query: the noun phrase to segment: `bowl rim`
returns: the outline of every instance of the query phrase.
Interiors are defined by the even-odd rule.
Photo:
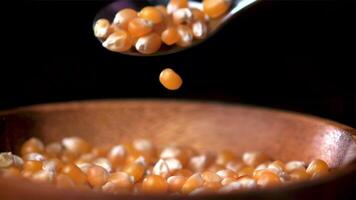
[[[301,120],[306,120],[332,126],[342,130],[347,134],[349,134],[355,139],[354,141],[356,144],[356,129],[338,122],[313,115],[298,112],[266,107],[247,104],[219,101],[187,99],[158,99],[152,98],[140,99],[129,98],[125,99],[116,99],[80,100],[61,102],[44,103],[25,106],[0,111],[0,117],[26,112],[33,112],[40,111],[51,112],[61,110],[76,109],[85,107],[88,108],[99,105],[110,105],[136,102],[137,103],[153,103],[158,105],[163,103],[184,104],[194,105],[194,104],[218,106],[227,106],[244,108],[250,110],[258,110],[277,114]],[[233,192],[226,194],[215,193],[209,194],[205,194],[194,196],[180,196],[158,195],[130,195],[110,194],[102,192],[84,191],[73,189],[68,189],[58,188],[52,185],[44,185],[41,187],[34,188],[32,184],[25,182],[21,179],[13,178],[4,178],[0,177],[0,189],[4,183],[9,187],[22,185],[21,189],[29,189],[34,192],[39,191],[45,191],[42,189],[51,188],[51,193],[59,193],[68,192],[75,196],[90,195],[95,198],[102,197],[109,197],[125,199],[155,199],[157,198],[170,200],[173,199],[192,199],[211,198],[218,198],[231,197],[235,198],[239,197],[254,196],[259,197],[273,194],[286,193],[293,191],[301,190],[315,186],[326,184],[346,176],[352,173],[356,173],[356,160],[354,160],[341,170],[337,170],[327,176],[317,179],[299,183],[295,183],[279,187],[263,189],[264,190],[256,189]]]
[[[213,100],[189,99],[175,99],[169,98],[165,99],[155,98],[134,98],[112,99],[103,99],[81,100],[62,101],[46,103],[42,103],[20,106],[8,109],[0,109],[0,116],[3,115],[14,114],[19,112],[34,111],[40,110],[44,111],[48,110],[52,111],[55,110],[59,110],[71,108],[74,109],[80,107],[89,107],[93,105],[107,104],[130,103],[135,102],[139,103],[141,102],[159,104],[163,103],[186,104],[201,104],[205,105],[228,106],[237,107],[249,109],[258,110],[276,113],[281,114],[285,116],[297,117],[299,119],[303,119],[307,118],[314,121],[321,122],[326,124],[335,126],[342,129],[351,130],[352,134],[356,134],[356,130],[352,127],[327,118],[320,117],[316,115],[289,110],[256,105],[238,102],[225,101]]]

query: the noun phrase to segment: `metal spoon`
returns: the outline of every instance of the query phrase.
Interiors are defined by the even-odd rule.
[[[241,11],[259,1],[261,0],[232,0],[232,5],[230,11],[222,17],[217,19],[209,20],[209,31],[208,35],[205,39],[199,40],[194,40],[192,45],[188,47],[183,48],[175,45],[170,47],[166,46],[162,47],[159,51],[153,54],[148,55],[140,53],[133,49],[122,53],[123,54],[134,56],[158,56],[171,54],[179,52],[187,49],[197,45],[205,41],[211,37],[216,33],[226,24]],[[112,21],[118,11],[125,8],[131,8],[138,11],[147,6],[166,5],[170,0],[118,0],[101,9],[97,14],[94,20],[94,25],[97,20],[101,18],[105,18]],[[189,3],[189,7],[202,9],[202,5],[201,1],[191,1]]]

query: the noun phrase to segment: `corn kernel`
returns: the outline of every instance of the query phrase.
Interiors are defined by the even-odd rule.
[[[151,21],[155,24],[158,24],[162,22],[164,16],[163,16],[161,11],[155,7],[148,6],[144,8],[139,12],[138,16],[144,19]]]
[[[94,147],[90,153],[91,154],[96,158],[99,157],[106,157],[110,149],[107,147]]]
[[[257,183],[256,180],[249,176],[243,176],[237,179],[237,180],[223,186],[219,191],[221,193],[229,193],[235,191],[250,189],[253,189],[257,187]]]
[[[106,39],[104,38],[108,37],[111,32],[111,30],[110,26],[111,26],[110,22],[106,19],[100,19],[96,21],[94,27],[94,35],[99,38],[102,39]]]
[[[260,164],[270,160],[268,156],[260,152],[245,152],[242,157],[243,160],[245,164],[250,166],[254,166],[254,167]]]
[[[208,16],[212,18],[216,18],[220,17],[226,13],[230,7],[231,3],[231,0],[204,0],[203,3],[203,7],[204,11]]]
[[[170,14],[171,14],[177,10],[181,8],[187,8],[188,6],[188,0],[172,0],[168,3],[167,8],[167,13]]]
[[[90,152],[91,148],[91,145],[81,138],[77,137],[67,137],[69,138],[65,138],[62,140],[62,144],[67,151],[77,154],[81,154]]]
[[[175,192],[179,193],[181,190],[183,186],[188,178],[184,176],[172,176],[167,179],[167,182],[169,186],[169,191],[171,192]]]
[[[204,12],[196,8],[192,8],[191,10],[193,15],[193,21],[195,22],[199,21],[204,22],[206,21],[206,16]]]
[[[219,165],[226,166],[227,164],[228,163],[232,161],[236,161],[237,159],[236,155],[233,152],[226,150],[221,152],[217,155],[216,162]]]
[[[161,41],[161,37],[156,33],[151,33],[151,34],[144,36],[140,37],[137,41],[135,46],[137,51],[143,54],[152,54],[156,52],[160,49],[162,43]]]
[[[254,168],[250,166],[247,166],[238,171],[238,175],[239,177],[241,176],[245,176],[247,175],[252,176],[254,171]]]
[[[166,180],[161,176],[157,175],[149,175],[143,180],[142,185],[142,191],[147,194],[159,194],[166,193],[168,190],[168,184]]]
[[[261,175],[257,180],[257,184],[261,187],[268,187],[275,186],[281,183],[280,178],[279,176],[272,172],[268,171],[264,171]]]
[[[71,188],[75,186],[75,184],[73,180],[66,175],[64,174],[58,174],[55,178],[55,183],[57,187],[62,188]]]
[[[201,21],[197,21],[192,24],[192,28],[193,34],[196,39],[203,39],[207,37],[208,35],[208,27],[206,23]]]
[[[135,10],[128,8],[124,9],[123,9],[117,12],[113,21],[113,25],[114,24],[121,28],[126,30],[128,29],[128,25],[131,20],[137,17],[137,12]]]
[[[87,178],[86,174],[79,169],[76,165],[72,164],[67,164],[69,165],[65,165],[62,169],[62,173],[66,175],[77,185],[83,185],[87,183]]]
[[[42,170],[42,167],[43,165],[41,161],[25,161],[23,167],[23,171],[27,171],[33,173],[37,172],[38,171]]]
[[[88,182],[92,187],[97,188],[102,186],[107,182],[109,175],[108,171],[107,171],[103,168],[99,166],[94,166],[96,165],[89,167],[88,171],[87,172],[87,178]]]
[[[181,8],[177,10],[173,13],[173,22],[177,25],[187,25],[193,22],[193,15],[192,11],[188,8]]]
[[[226,168],[235,172],[237,172],[243,168],[244,166],[245,168],[245,164],[241,161],[239,160],[237,161],[230,161],[226,164]]]
[[[223,169],[225,170],[221,170],[215,173],[217,174],[217,175],[224,179],[225,178],[229,178],[236,179],[238,178],[238,174],[237,173],[233,171],[228,169]]]
[[[131,20],[128,25],[128,30],[131,36],[131,37],[135,38],[136,37],[140,37],[148,34],[152,31],[154,26],[153,22],[146,19],[140,18],[138,17]]]
[[[180,39],[177,43],[178,46],[183,47],[187,47],[191,45],[192,45],[194,36],[192,31],[191,28],[185,25],[179,25],[177,28],[178,33],[180,37]]]
[[[168,68],[166,69],[164,69],[160,74],[159,79],[162,85],[169,90],[176,90],[180,88],[183,82],[180,76],[175,72],[172,69]]]
[[[304,181],[309,179],[310,177],[310,176],[306,171],[305,169],[295,169],[295,170],[290,172],[290,176],[292,181]]]
[[[166,44],[169,45],[173,45],[177,43],[180,39],[180,35],[178,33],[177,29],[174,27],[170,27],[168,28],[162,32],[161,37],[162,41]]]
[[[182,148],[184,147],[173,146],[169,146],[169,147],[164,148],[160,154],[160,158],[166,159],[171,158],[175,158],[179,160],[184,167],[189,161],[189,159],[191,155],[191,150],[187,149]],[[170,81],[173,81],[169,83],[173,83],[173,85],[177,86],[177,82],[179,82],[175,79],[178,77],[171,77],[172,74],[170,73],[174,72],[174,71],[168,68],[169,69],[166,69],[161,72],[162,78],[162,81],[160,76],[160,78],[161,84],[163,80],[164,84],[165,83],[167,77]],[[164,72],[168,72],[168,74],[162,74]],[[174,74],[177,75],[175,72]]]
[[[28,140],[22,145],[21,150],[21,155],[24,155],[30,153],[42,153],[44,150],[44,144],[39,139],[35,138],[31,138]]]
[[[200,173],[195,173],[197,174],[194,174],[190,177],[187,179],[182,188],[182,193],[184,194],[188,194],[195,190],[196,189],[201,187],[202,186],[203,186],[204,181]]]
[[[60,172],[63,167],[63,165],[62,161],[56,158],[52,158],[52,159],[43,162],[43,166],[42,167],[44,171],[47,171],[55,173]]]
[[[21,174],[20,170],[18,168],[14,167],[7,167],[9,168],[1,169],[0,167],[0,177],[8,178],[13,177],[19,177]]]
[[[117,145],[117,146],[112,147],[108,154],[108,159],[112,164],[114,167],[118,167],[124,164],[126,160],[126,157],[127,153],[125,147],[121,145]]]
[[[144,166],[142,164],[138,163],[132,163],[128,165],[124,168],[124,170],[123,171],[130,175],[134,177],[134,181],[137,182],[141,180],[144,174],[145,170]]]
[[[287,163],[285,167],[285,169],[288,173],[289,172],[299,169],[305,169],[303,170],[307,169],[304,167],[306,166],[304,162],[302,161],[291,161]]]
[[[50,157],[57,157],[61,155],[59,154],[61,154],[63,150],[63,146],[58,142],[54,142],[52,143],[51,143],[47,145],[46,144],[45,151],[46,155],[48,155]]]
[[[181,8],[189,7],[188,6],[188,0],[170,0],[170,3],[174,5],[176,5],[176,7]]]
[[[41,170],[37,172],[36,172],[31,176],[31,180],[36,183],[51,183],[53,180],[55,176],[55,173],[53,172]]]
[[[132,46],[132,39],[126,30],[116,30],[114,33],[110,34],[108,38],[102,43],[103,46],[109,50],[116,52],[124,52],[129,50]]]
[[[44,161],[48,159],[43,155],[42,154],[33,152],[34,153],[29,153],[23,156],[23,159],[26,161],[32,160],[37,161]]]
[[[326,174],[328,174],[329,170],[327,163],[319,159],[316,159],[311,162],[306,170],[306,172],[312,176],[313,178],[325,175]]]
[[[236,179],[228,177],[226,178],[224,178],[221,182],[222,186],[225,186],[230,184],[236,181]]]
[[[153,174],[155,175],[159,175],[165,178],[167,178],[171,173],[169,168],[168,165],[165,160],[161,159],[155,164],[155,166],[153,168]]]
[[[10,152],[3,152],[5,153],[0,153],[0,169],[3,168],[7,168],[13,166],[19,168],[21,168],[24,162],[23,159],[15,155],[14,155]]]
[[[204,182],[203,186],[207,191],[205,192],[217,192],[222,186],[221,181],[217,182]]]
[[[173,174],[176,176],[183,176],[188,178],[193,175],[193,172],[191,170],[187,169],[182,169],[177,171]]]

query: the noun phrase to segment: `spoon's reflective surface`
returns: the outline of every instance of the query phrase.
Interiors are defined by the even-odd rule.
[[[232,5],[230,9],[227,14],[220,18],[216,19],[210,19],[208,24],[209,26],[209,31],[208,35],[205,39],[199,40],[193,40],[192,45],[183,48],[176,45],[172,46],[162,46],[159,51],[153,54],[142,54],[133,49],[125,52],[120,53],[135,56],[151,56],[166,55],[176,53],[185,50],[201,43],[210,38],[235,16],[241,11],[259,1],[261,0],[232,0]],[[118,11],[127,8],[131,8],[138,11],[147,6],[163,5],[167,5],[170,0],[118,0],[103,8],[98,12],[94,20],[93,26],[97,20],[101,18],[105,18],[112,21]],[[194,1],[190,0],[189,7],[194,8],[198,8],[202,10],[202,5],[201,1]]]

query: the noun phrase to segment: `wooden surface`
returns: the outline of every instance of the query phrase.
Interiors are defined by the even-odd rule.
[[[303,160],[307,162],[315,158],[320,158],[326,161],[333,168],[347,165],[356,159],[356,146],[352,135],[355,134],[355,129],[333,122],[313,117],[273,110],[244,106],[215,103],[206,103],[183,101],[135,100],[114,101],[106,101],[78,102],[28,107],[0,113],[0,151],[12,151],[17,152],[20,144],[26,139],[32,136],[36,136],[47,142],[58,140],[67,136],[80,136],[97,145],[120,143],[135,138],[144,138],[151,139],[156,145],[160,146],[173,143],[191,145],[203,151],[217,151],[223,149],[230,149],[238,154],[250,150],[261,150],[283,161],[294,160]],[[53,199],[80,199],[87,195],[93,198],[117,198],[113,196],[96,193],[84,193],[76,191],[69,191],[64,194],[61,190],[43,187],[39,188],[35,185],[16,180],[6,181],[0,179],[0,199],[11,199],[31,197]],[[355,175],[355,166],[351,165],[338,173],[319,181],[297,186],[285,187],[291,194],[301,192],[316,186],[336,182],[342,178],[351,174]]]

